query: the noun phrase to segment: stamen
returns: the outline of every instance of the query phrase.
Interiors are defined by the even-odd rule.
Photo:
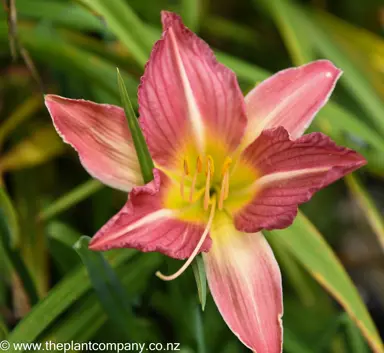
[[[203,167],[201,158],[199,155],[197,158],[196,166],[198,173],[201,173],[202,171],[202,167]]]
[[[183,166],[184,170],[184,174],[187,175],[189,175],[189,168],[188,163],[186,159],[184,159]]]
[[[222,174],[223,178],[224,176],[227,172],[229,169],[229,167],[232,163],[232,159],[230,157],[226,157],[226,158],[223,164],[222,170]]]
[[[210,197],[210,187],[211,177],[213,176],[214,172],[214,166],[213,159],[209,154],[207,157],[207,161],[206,176],[207,176],[205,188],[204,201],[204,210],[207,210],[209,205]]]
[[[207,236],[211,228],[213,221],[215,213],[216,205],[216,198],[214,197],[212,201],[211,211],[207,225],[197,245],[191,255],[188,259],[178,271],[172,275],[167,276],[162,274],[160,271],[156,271],[156,276],[165,281],[170,281],[175,279],[181,275],[189,266],[197,255]]]
[[[228,198],[229,192],[229,168],[232,162],[232,160],[230,157],[226,157],[226,158],[223,164],[222,171],[222,178],[223,176],[221,187],[219,200],[218,207],[220,211],[223,207],[223,202]]]
[[[197,179],[197,175],[202,172],[202,162],[200,156],[198,156],[197,159],[196,164],[196,168],[193,176],[191,188],[189,198],[189,202],[191,202],[192,204],[193,198],[193,193],[194,195]]]
[[[225,197],[226,186],[228,173],[226,173],[223,178],[220,191],[220,195],[218,205],[219,210],[222,210],[223,206],[223,204]]]
[[[206,175],[207,175],[209,170],[210,170],[211,176],[211,178],[214,174],[214,163],[213,159],[211,155],[209,155],[205,158],[207,158],[207,166]]]

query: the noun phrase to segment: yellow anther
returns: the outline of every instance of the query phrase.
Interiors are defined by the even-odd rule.
[[[189,175],[189,168],[188,163],[186,159],[184,159],[183,166],[184,170],[184,174],[187,175]]]
[[[200,156],[197,157],[196,165],[196,169],[198,173],[201,173],[203,168],[203,164]]]
[[[211,155],[208,155],[206,158],[206,173],[207,177],[209,172],[211,178],[214,174],[214,163],[213,159]]]
[[[232,162],[232,159],[230,157],[226,157],[226,158],[223,164],[222,171],[222,176],[223,176],[227,173],[230,166]]]

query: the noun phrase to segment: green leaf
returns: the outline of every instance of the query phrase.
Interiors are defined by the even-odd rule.
[[[205,341],[204,332],[204,326],[202,316],[200,309],[197,305],[195,305],[194,310],[195,335],[197,344],[197,353],[206,353]]]
[[[18,342],[32,342],[36,340],[38,336],[44,332],[44,330],[87,291],[91,288],[91,283],[85,268],[81,267],[73,271],[62,280],[49,292],[48,296],[35,305],[29,314],[14,328],[9,337],[10,344]],[[125,250],[120,252],[117,257],[111,258],[111,267],[116,268],[138,253],[133,250]],[[20,352],[12,348],[8,351],[13,353]]]
[[[1,146],[10,133],[14,131],[20,124],[24,122],[29,118],[33,116],[43,105],[43,101],[42,97],[39,93],[38,95],[34,95],[30,97],[24,102],[15,109],[12,113],[0,126],[0,146]]]
[[[47,334],[42,337],[41,341],[68,342],[72,340],[79,342],[89,341],[103,325],[107,323],[108,318],[100,304],[100,302],[95,293],[90,291],[82,295],[82,296],[76,304],[72,306],[65,315],[63,319],[55,322]],[[154,269],[158,267],[162,259],[159,254],[154,254],[150,255],[146,254],[146,256],[137,256],[126,264],[122,264],[117,268],[119,277],[123,285],[127,290],[128,296],[133,297],[146,291],[149,276],[153,276]],[[143,335],[134,338],[143,341]],[[135,319],[134,323],[139,325],[139,321]],[[144,330],[143,334],[148,335]]]
[[[310,61],[314,60],[313,42],[311,37],[309,37],[305,29],[305,24],[302,22],[301,17],[296,14],[294,7],[290,6],[286,0],[262,0],[263,5],[265,6],[272,16],[289,51],[294,64],[301,65]]]
[[[372,229],[376,235],[381,246],[384,251],[384,223],[382,215],[375,204],[374,200],[373,200],[356,175],[351,174],[347,176],[346,175],[345,180],[363,212],[364,215],[367,219]]]
[[[15,225],[15,211],[13,210],[13,206],[4,189],[0,188],[0,243],[12,268],[19,277],[25,291],[28,296],[29,300],[32,305],[36,304],[39,300],[35,284],[29,271],[20,255],[19,251],[11,246],[12,233],[16,231],[17,227]]]
[[[57,216],[59,214],[67,210],[78,203],[89,197],[104,187],[105,186],[98,181],[93,179],[91,179],[86,182],[78,186],[56,200],[51,204],[44,208],[39,214],[38,219],[42,221],[46,221]]]
[[[0,340],[2,340],[6,339],[9,333],[8,330],[7,326],[4,321],[2,315],[0,315]]]
[[[146,184],[154,179],[153,172],[154,165],[145,140],[139,125],[138,120],[136,116],[131,103],[123,80],[118,69],[117,68],[117,73],[119,89],[122,103],[128,123],[140,165],[141,170],[143,178]]]
[[[331,347],[332,342],[341,328],[345,320],[345,317],[349,317],[344,313],[341,313],[336,317],[331,318],[329,323],[323,331],[323,332],[319,341],[314,344],[315,348],[315,350],[314,348],[315,353],[324,353],[329,351]]]
[[[355,322],[364,335],[375,352],[384,352],[384,348],[382,342],[375,326],[356,288],[338,259],[322,236],[307,218],[301,213],[299,213],[293,225],[284,230],[267,232],[272,236],[276,238],[276,241],[284,242],[287,248],[291,253],[311,274],[322,286],[330,292],[332,296],[336,299]]]
[[[348,345],[350,348],[350,353],[369,353],[369,350],[358,328],[355,323],[351,320],[351,318],[345,315],[344,321],[344,325],[347,338]]]
[[[41,27],[20,24],[18,27],[20,40],[25,47],[35,59],[51,68],[62,72],[69,76],[76,76],[90,84],[99,86],[116,98],[120,97],[115,82],[116,75],[115,70],[115,65],[101,57],[96,55],[68,42],[56,32],[51,30],[43,31]],[[122,74],[126,85],[132,97],[136,95],[137,87],[137,80],[126,74]],[[0,22],[0,42],[8,46],[8,29],[6,23]],[[136,100],[132,103],[136,103]]]
[[[24,168],[35,166],[48,161],[63,153],[65,148],[65,146],[55,130],[50,124],[35,131],[29,136],[13,147],[0,158],[0,171],[4,172],[5,171],[18,170]]]
[[[284,270],[286,275],[292,286],[295,291],[300,299],[301,303],[308,307],[313,305],[316,301],[316,296],[313,290],[307,281],[308,274],[304,272],[303,268],[286,248],[286,246],[283,242],[276,241],[277,239],[273,237],[268,238],[270,245],[271,245],[280,265]]]
[[[291,331],[285,328],[283,333],[284,335],[284,342],[283,340],[284,348],[284,352],[291,353],[313,353],[313,350],[310,349],[302,344],[299,338],[294,335]]]
[[[317,20],[313,13],[307,12],[302,10],[296,6],[297,13],[305,24],[305,28],[309,36],[317,39],[313,42],[320,53],[330,59],[344,71],[341,82],[344,86],[367,113],[367,117],[371,118],[373,124],[384,134],[384,121],[382,117],[384,116],[384,103],[370,83],[366,78],[364,73],[360,71],[358,67],[350,60],[348,56],[329,35],[325,26],[321,22]]]
[[[13,205],[4,188],[0,187],[0,210],[4,225],[5,228],[4,231],[7,232],[2,235],[6,237],[7,242],[9,243],[11,248],[13,248],[17,246],[20,240],[20,230],[18,221],[18,217],[15,209]]]
[[[66,274],[76,266],[80,264],[80,260],[78,255],[73,249],[73,245],[80,239],[81,234],[76,231],[70,227],[66,224],[54,221],[49,223],[46,227],[46,232],[48,236],[49,244],[49,249],[52,256],[53,261],[57,264],[62,273]]]
[[[200,301],[202,310],[204,311],[206,303],[207,289],[207,282],[205,268],[203,259],[201,255],[196,256],[196,257],[192,263],[192,267],[194,276],[196,281],[198,291],[199,301]]]
[[[312,41],[312,37],[307,29],[308,21],[300,11],[302,11],[286,0],[270,0],[272,1],[261,0],[275,20],[294,63],[297,65],[301,65],[316,59],[314,47],[318,41]],[[339,105],[330,101],[319,113],[317,118],[313,121],[313,126],[318,127],[337,141],[344,143],[349,141],[345,137],[361,139],[369,145],[375,148],[380,154],[384,153],[384,139],[374,130],[360,120],[356,116]],[[351,143],[347,143],[349,147],[354,148],[366,155],[366,150]],[[369,158],[369,168],[371,168],[371,158]]]
[[[202,5],[202,0],[181,0],[181,11],[180,13],[186,26],[190,28],[193,32],[197,32],[199,28],[200,22],[200,13]]]
[[[152,37],[146,26],[141,21],[129,6],[128,3],[123,0],[77,0],[81,3],[100,14],[104,18],[111,30],[121,40],[140,66],[143,67],[148,59],[153,43]]]
[[[73,29],[93,31],[106,31],[106,27],[103,23],[102,20],[93,15],[88,11],[77,4],[70,2],[72,3],[58,1],[36,0],[32,2],[28,0],[17,0],[17,9],[19,18],[26,18],[36,20],[40,20],[52,22],[56,25],[62,25]]]
[[[130,325],[132,315],[130,302],[127,299],[127,295],[118,278],[104,257],[101,252],[95,252],[88,249],[91,238],[83,235],[74,246],[74,248],[78,253],[87,269],[90,280],[103,307],[107,314],[115,325],[116,329],[123,333],[126,339],[131,336],[135,328]]]

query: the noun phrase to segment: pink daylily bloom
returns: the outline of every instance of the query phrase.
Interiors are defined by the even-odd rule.
[[[139,121],[155,163],[154,180],[144,186],[130,133],[121,108],[51,95],[46,96],[46,103],[59,135],[76,149],[84,166],[91,175],[110,186],[130,192],[127,204],[93,238],[89,248],[102,251],[114,248],[135,248],[145,252],[158,251],[177,259],[189,259],[176,274],[169,276],[158,273],[159,278],[170,280],[181,274],[199,252],[203,253],[210,289],[219,310],[227,324],[239,339],[255,353],[280,353],[282,348],[282,288],[280,271],[271,249],[260,231],[264,229],[279,229],[289,226],[295,218],[299,204],[308,201],[315,192],[365,164],[365,159],[354,151],[337,145],[321,132],[302,135],[318,111],[327,101],[341,73],[330,61],[322,60],[280,72],[254,88],[244,99],[233,72],[217,62],[209,46],[185,27],[177,15],[163,11],[162,18],[164,31],[161,39],[155,45],[139,88]]]

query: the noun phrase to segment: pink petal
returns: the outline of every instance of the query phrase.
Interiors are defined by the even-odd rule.
[[[200,150],[204,150],[206,134],[210,134],[208,138],[219,137],[231,148],[236,147],[242,137],[246,123],[244,100],[233,72],[217,62],[208,45],[183,25],[179,16],[168,12],[162,12],[162,17],[164,32],[161,40],[156,43],[147,66],[139,88],[139,106],[140,118],[150,149],[157,164],[166,165],[183,147],[192,138]]]
[[[335,67],[330,61],[324,60],[320,60],[295,68],[287,69],[279,72],[255,87],[246,97],[247,111],[249,123],[247,130],[249,133],[246,138],[247,144],[251,143],[260,134],[262,130],[275,127],[282,126],[287,130],[293,139],[300,137],[311,123],[315,115],[328,100],[342,71]]]
[[[45,102],[57,131],[66,143],[70,144],[78,153],[83,166],[91,175],[105,184],[124,191],[128,191],[135,185],[143,184],[140,167],[123,109],[115,106],[95,103],[83,100],[75,100],[53,95],[45,95]]]
[[[261,233],[250,234],[237,231],[232,224],[228,224],[212,232],[213,242],[212,248],[208,253],[203,255],[206,267],[208,281],[211,292],[221,314],[229,327],[242,342],[255,353],[280,353],[282,349],[282,329],[281,318],[283,313],[281,276],[279,268],[272,251],[267,242]]]
[[[178,215],[175,210],[164,209],[162,206],[162,194],[167,188],[169,181],[165,175],[158,170],[154,170],[155,180],[144,186],[133,188],[129,195],[129,199],[125,205],[107,224],[103,226],[93,238],[90,244],[90,249],[105,251],[110,249],[123,248],[135,248],[141,251],[146,252],[158,251],[168,256],[178,259],[185,259],[191,255],[204,231],[204,224],[196,224],[179,220]],[[200,251],[208,251],[211,245],[211,239],[207,237]]]
[[[293,141],[289,139],[288,132],[282,127],[266,130],[244,151],[243,158],[254,166],[260,172],[260,177],[251,188],[256,192],[252,202],[235,215],[235,224],[238,229],[247,232],[254,232],[263,229],[280,229],[289,226],[293,221],[297,213],[298,205],[309,200],[315,192],[366,164],[366,160],[356,152],[347,148],[338,146],[329,138],[321,133],[311,133]]]

